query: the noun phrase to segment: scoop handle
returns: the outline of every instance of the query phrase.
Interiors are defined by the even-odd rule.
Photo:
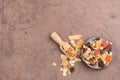
[[[65,43],[64,42],[56,32],[53,32],[50,36],[53,40],[61,46]]]

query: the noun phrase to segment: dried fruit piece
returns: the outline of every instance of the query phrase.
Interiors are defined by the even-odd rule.
[[[68,65],[68,61],[66,59],[62,59],[62,64],[63,66],[67,66]]]
[[[109,66],[110,62],[108,62],[110,61],[106,62],[105,66],[107,66],[105,67]]]
[[[105,60],[108,61],[110,61],[112,57],[113,56],[107,56]]]
[[[69,48],[66,52],[66,54],[70,57],[74,57],[73,51],[70,49]]]
[[[95,55],[96,55],[100,54],[100,50],[98,49],[94,51]]]
[[[100,40],[100,37],[99,37],[94,40]]]
[[[56,66],[57,65],[54,61],[53,64],[53,66]]]
[[[105,49],[108,45],[108,42],[104,40],[101,42],[101,47],[102,45]]]
[[[79,49],[82,47],[82,46],[84,42],[81,38],[77,43],[76,47],[74,48]]]
[[[105,49],[110,50],[112,47],[113,46],[109,43]]]
[[[104,67],[104,63],[103,63],[102,59],[99,58],[98,61],[98,66],[102,68]]]
[[[82,37],[81,33],[80,35],[76,35],[68,36],[69,40],[78,40]]]
[[[70,71],[72,74],[75,70],[75,68],[73,67],[72,68],[71,66]]]

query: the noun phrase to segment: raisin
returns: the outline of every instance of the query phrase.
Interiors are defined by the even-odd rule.
[[[111,50],[110,48],[108,51],[108,55],[111,51]]]
[[[89,58],[89,61],[95,60],[93,58]]]
[[[84,48],[83,50],[84,54],[87,50],[87,48]]]
[[[94,48],[93,47],[89,46],[89,47],[93,52]]]
[[[107,44],[109,45],[104,49],[110,50],[112,46],[111,44]]]
[[[95,60],[95,57],[92,58]]]
[[[100,37],[99,37],[94,40],[100,40]]]
[[[88,46],[91,46],[89,42],[86,44],[84,45]]]
[[[100,50],[100,54],[104,54],[105,50],[104,52],[104,48],[103,50]]]
[[[73,67],[72,68],[71,66],[70,71],[72,74],[75,70],[75,68]]]
[[[85,45],[88,47],[92,50],[94,50],[90,43],[89,42]]]
[[[104,64],[101,58],[99,58],[98,61],[98,66],[102,68],[104,68]]]

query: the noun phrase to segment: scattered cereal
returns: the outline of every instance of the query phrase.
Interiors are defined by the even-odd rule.
[[[57,65],[54,61],[53,64],[53,66],[56,66]]]

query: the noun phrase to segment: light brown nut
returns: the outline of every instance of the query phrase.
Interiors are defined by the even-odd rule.
[[[89,48],[88,47],[86,53],[91,53],[91,49]]]
[[[68,36],[68,39],[71,40],[78,40],[82,37],[81,33],[80,35],[76,35]]]
[[[106,62],[105,67],[109,66],[110,62],[108,62],[110,61]]]
[[[75,60],[70,60],[69,62],[71,66],[74,66],[75,64]]]
[[[76,49],[76,52],[79,57],[80,55],[80,49]]]
[[[84,53],[83,56],[84,58],[88,58],[90,55],[88,53]]]

